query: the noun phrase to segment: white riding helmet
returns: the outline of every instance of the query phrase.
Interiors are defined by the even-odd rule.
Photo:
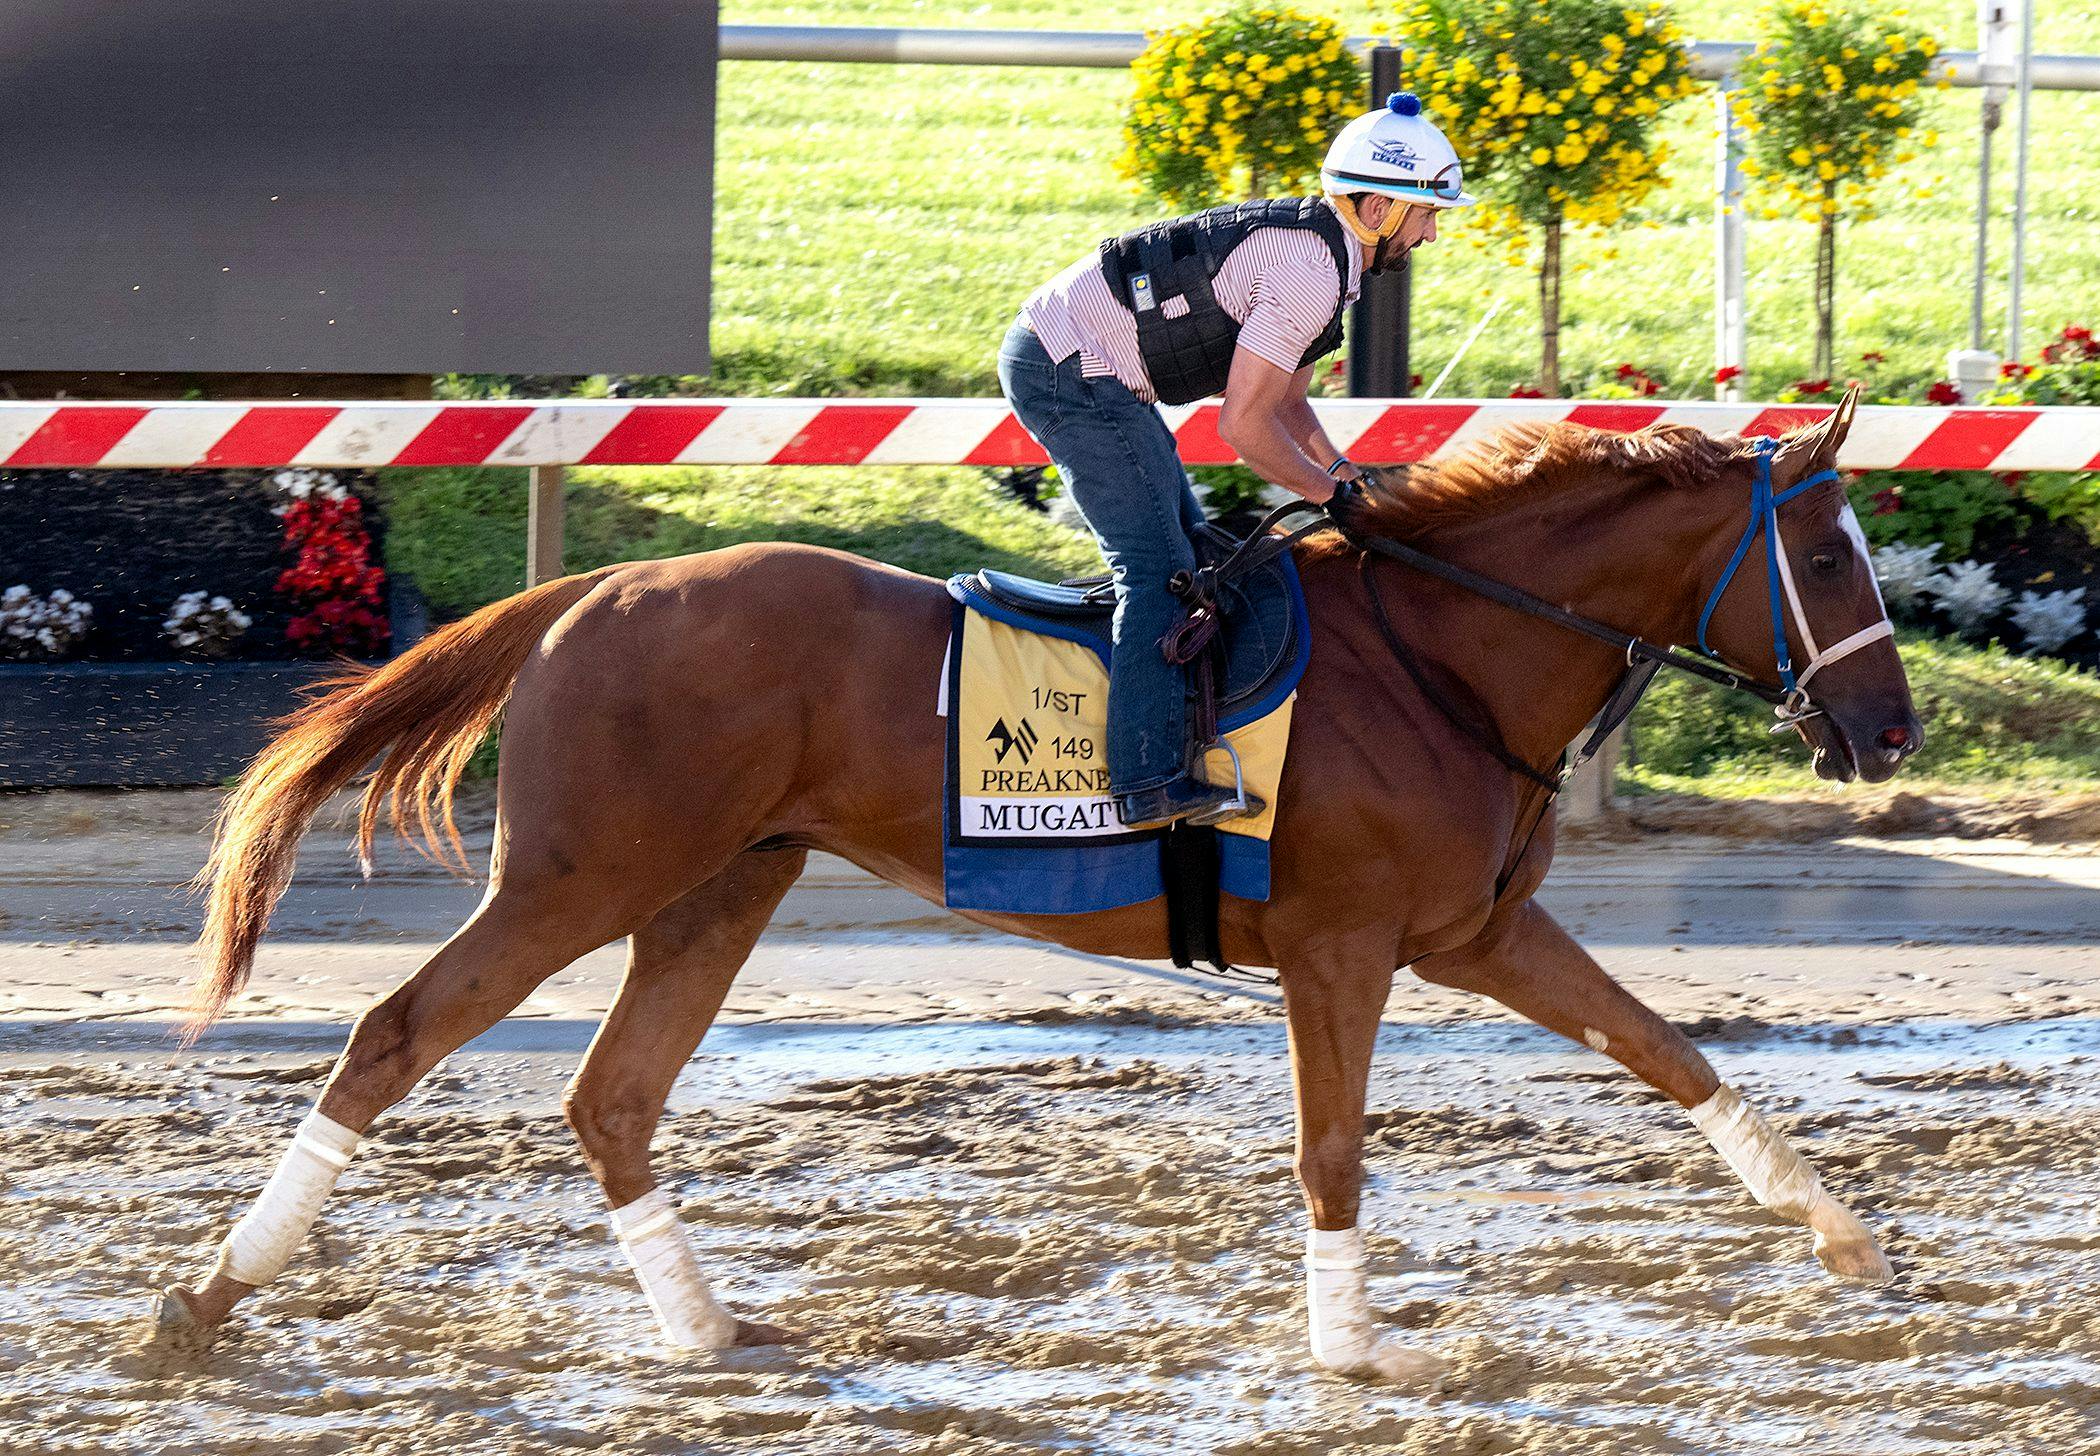
[[[1331,145],[1321,169],[1322,188],[1360,236],[1373,233],[1357,221],[1347,195],[1369,191],[1441,210],[1473,204],[1478,199],[1462,190],[1462,168],[1454,146],[1422,111],[1421,101],[1411,92],[1396,92],[1389,95],[1386,107],[1357,118],[1342,130]],[[1407,209],[1393,208],[1389,226],[1375,231],[1376,238],[1389,235]]]

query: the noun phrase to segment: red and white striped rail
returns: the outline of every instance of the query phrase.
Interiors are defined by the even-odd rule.
[[[0,402],[0,464],[14,468],[534,465],[1023,465],[1044,463],[1044,455],[997,399],[853,400],[694,399],[646,401],[147,403]],[[1690,424],[1716,433],[1775,434],[1824,417],[1832,406],[1541,400],[1331,400],[1315,401],[1315,409],[1333,440],[1362,463],[1395,464],[1442,457],[1516,420],[1563,420],[1628,431],[1659,422]],[[2086,470],[2100,468],[2100,407],[1996,408],[1862,407],[1839,462],[1852,469]],[[1189,464],[1226,464],[1236,458],[1217,433],[1218,406],[1205,404],[1165,410]]]

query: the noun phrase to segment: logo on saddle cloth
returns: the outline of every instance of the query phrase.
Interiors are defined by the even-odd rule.
[[[1028,762],[1031,752],[1040,741],[1039,736],[1026,718],[1021,719],[1018,728],[1010,730],[1003,718],[996,722],[986,736],[987,741],[998,744],[996,762],[1003,765],[1011,752],[1018,752],[1020,761],[1024,765]]]
[[[948,705],[953,721],[950,762],[950,842],[954,844],[1071,845],[1155,838],[1124,829],[1114,811],[1105,752],[1108,674],[1099,652],[1087,643],[1043,635],[966,610],[961,615],[960,643],[952,643]],[[1248,788],[1273,805],[1288,737],[1292,698],[1286,698],[1275,710],[1227,735],[1239,753]],[[1223,831],[1266,841],[1272,826],[1272,813],[1224,824]],[[1204,769],[1216,782],[1232,781],[1230,757],[1216,749]]]

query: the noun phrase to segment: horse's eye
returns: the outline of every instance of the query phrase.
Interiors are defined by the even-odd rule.
[[[1816,570],[1827,573],[1836,570],[1838,563],[1838,557],[1832,552],[1823,551],[1814,553],[1811,558],[1812,564]]]

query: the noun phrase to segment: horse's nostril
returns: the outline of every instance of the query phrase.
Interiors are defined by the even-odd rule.
[[[1907,727],[1893,726],[1883,730],[1879,736],[1879,742],[1885,747],[1893,751],[1902,752],[1912,747],[1912,735]]]

